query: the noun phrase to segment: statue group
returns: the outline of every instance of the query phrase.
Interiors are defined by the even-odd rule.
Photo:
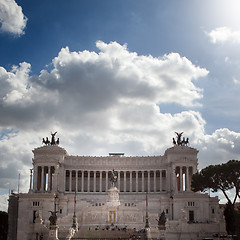
[[[173,137],[173,144],[176,146],[187,146],[189,143],[189,138],[185,139],[184,136],[182,140],[182,136],[183,132],[179,133],[175,132],[177,136],[177,137],[176,141]]]
[[[44,137],[42,143],[46,145],[59,145],[60,141],[59,142],[59,137],[56,141],[55,138],[55,134],[56,136],[57,132],[53,133],[51,131],[51,137],[52,135],[51,140],[50,142],[47,136],[45,141],[45,139]]]

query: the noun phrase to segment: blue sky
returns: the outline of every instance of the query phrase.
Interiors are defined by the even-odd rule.
[[[27,191],[29,186],[29,167],[31,169],[32,149],[40,146],[42,137],[50,136],[50,131],[57,131],[63,147],[72,155],[106,155],[110,152],[124,152],[128,155],[163,155],[166,148],[171,147],[171,140],[175,135],[175,131],[184,131],[184,135],[190,138],[190,146],[199,149],[199,167],[228,161],[230,159],[239,159],[240,145],[239,105],[240,73],[240,36],[239,17],[240,3],[236,0],[218,1],[130,0],[113,1],[111,0],[29,1],[0,0],[0,179],[0,209],[6,209],[6,195],[10,189],[17,189],[18,174],[21,173],[21,191]]]

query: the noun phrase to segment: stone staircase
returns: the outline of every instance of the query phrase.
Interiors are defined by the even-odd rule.
[[[128,230],[117,229],[101,230],[103,229],[97,230],[91,229],[93,230],[85,229],[80,229],[74,236],[72,239],[76,240],[81,239],[147,239],[144,231],[140,232],[136,232],[138,231],[128,229]]]

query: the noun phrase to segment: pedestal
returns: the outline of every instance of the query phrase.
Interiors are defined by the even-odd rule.
[[[108,198],[106,203],[107,207],[118,207],[120,205],[119,196],[119,190],[115,187],[111,187],[108,191]]]
[[[56,225],[52,226],[50,226],[49,233],[49,238],[47,239],[52,240],[59,240],[58,237],[58,226]]]
[[[159,229],[159,240],[165,240],[166,239],[165,237],[166,233],[165,235],[166,231],[164,230]]]
[[[147,240],[148,239],[152,239],[151,234],[150,227],[149,227],[145,229],[146,233]]]

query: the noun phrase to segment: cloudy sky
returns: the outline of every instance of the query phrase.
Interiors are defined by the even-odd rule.
[[[172,146],[172,139],[176,132],[184,132],[184,136],[190,138],[190,146],[199,149],[199,169],[211,164],[216,164],[240,158],[240,93],[240,14],[240,2],[236,0],[206,0],[198,1],[184,0],[180,1],[168,0],[101,0],[50,0],[33,1],[25,0],[0,0],[0,210],[6,210],[9,189],[17,190],[19,172],[21,176],[20,191],[25,193],[29,187],[29,170],[32,166],[32,149],[41,146],[42,138],[50,135],[51,131],[57,131],[61,144],[71,155],[106,155],[110,152],[125,152],[125,155],[163,155],[165,150]]]

